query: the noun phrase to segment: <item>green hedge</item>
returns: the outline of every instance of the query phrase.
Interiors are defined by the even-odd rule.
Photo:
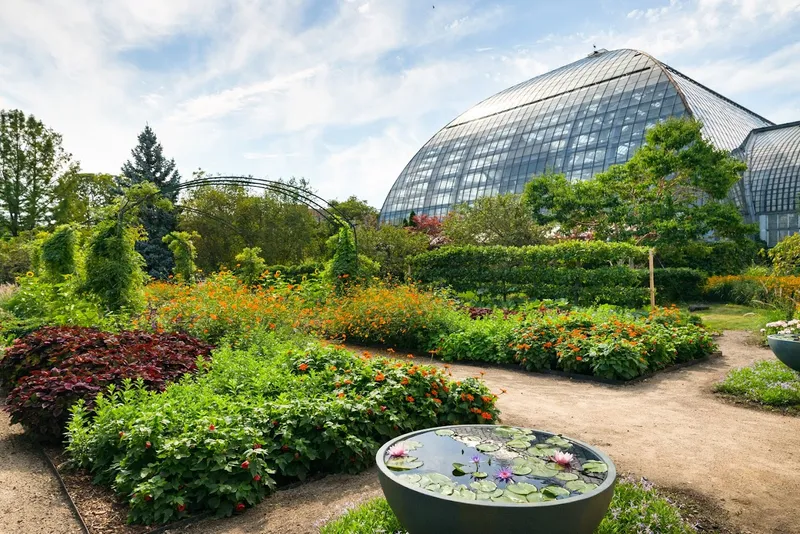
[[[286,279],[292,283],[296,283],[301,281],[303,277],[310,277],[324,269],[324,264],[320,263],[303,263],[305,264],[293,265],[272,265],[267,267],[266,270],[271,273],[280,272],[282,278]]]
[[[642,286],[639,273],[628,265],[645,263],[648,253],[646,248],[620,243],[570,241],[558,244],[523,247],[477,246],[448,247],[418,255],[411,259],[413,277],[424,283],[448,286],[458,292],[472,291],[505,299],[510,295],[522,293],[531,299],[547,299],[568,298],[573,304],[586,305],[605,303],[629,306],[640,306],[647,302],[647,289]]]
[[[703,300],[703,288],[706,278],[705,272],[687,268],[662,268],[654,270],[657,303],[666,304],[690,302],[695,302]],[[644,269],[638,270],[641,285],[649,288],[649,269]]]

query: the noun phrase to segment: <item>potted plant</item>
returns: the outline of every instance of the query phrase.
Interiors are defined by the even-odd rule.
[[[592,534],[603,519],[611,501],[616,477],[615,465],[605,454],[579,441],[552,433],[515,427],[483,425],[459,425],[412,432],[389,441],[377,453],[380,483],[388,503],[410,534],[451,532],[485,534],[490,532],[560,534]]]
[[[778,359],[786,365],[796,371],[800,372],[800,320],[795,319],[790,321],[780,321],[768,323],[763,331],[767,333],[767,341],[769,346]]]

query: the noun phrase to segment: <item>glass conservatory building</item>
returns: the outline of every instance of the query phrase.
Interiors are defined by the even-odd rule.
[[[643,52],[625,49],[612,51],[599,50],[585,58],[502,91],[466,111],[433,136],[408,163],[392,187],[381,210],[381,221],[398,222],[412,212],[442,217],[457,204],[473,202],[476,198],[503,193],[520,193],[531,177],[547,170],[563,173],[571,180],[587,179],[616,163],[624,163],[642,143],[646,130],[660,120],[673,116],[691,116],[703,121],[705,135],[717,146],[737,153],[752,165],[739,184],[734,197],[750,220],[762,222],[762,235],[769,237],[798,229],[794,200],[800,190],[800,140],[798,123],[779,126],[694,81]],[[791,220],[780,217],[791,212]]]

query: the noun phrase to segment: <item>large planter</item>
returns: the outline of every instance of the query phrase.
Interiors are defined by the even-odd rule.
[[[768,336],[768,343],[771,349],[778,359],[786,365],[796,371],[800,372],[800,340],[796,340],[787,336],[778,334]]]
[[[438,534],[449,532],[484,534],[494,533],[511,534],[592,534],[608,510],[613,494],[616,477],[615,465],[605,454],[579,441],[545,432],[509,427],[494,427],[486,425],[459,425],[413,432],[391,440],[379,450],[376,457],[382,489],[391,508],[410,534]],[[549,471],[540,470],[560,467],[548,457],[536,458],[527,452],[550,454],[556,449],[574,453],[573,462],[554,476],[579,477],[582,483],[597,481],[596,487],[579,494],[574,492],[567,496],[559,494],[557,498],[540,502],[524,502],[528,500],[551,499],[554,485],[568,485],[563,481],[544,477]],[[521,433],[511,437],[516,449],[504,445],[499,451],[492,451],[492,434],[498,428]],[[503,487],[506,497],[489,498],[476,488],[486,481],[497,481],[493,495]],[[459,483],[453,494],[447,494],[452,488],[429,483],[431,475],[443,480],[443,473]],[[405,460],[389,457],[390,448],[399,444],[413,446]],[[520,474],[545,462],[548,466],[526,476],[514,474],[513,484],[503,478],[511,468]],[[502,502],[509,495],[512,484],[515,490],[547,485],[519,498],[515,491],[513,497],[515,502]],[[607,465],[606,473],[584,475],[583,468],[592,463]],[[530,449],[520,449],[519,436],[530,438]],[[434,440],[450,437],[449,431],[455,433],[454,444]],[[473,484],[478,498],[467,500],[468,494]],[[387,461],[392,465],[408,468],[401,472],[387,467]],[[481,447],[472,447],[476,442],[470,439],[483,437]],[[483,459],[485,463],[470,464],[470,459]],[[462,469],[472,472],[456,476]],[[548,445],[553,440],[561,445]],[[454,454],[460,463],[454,463]],[[577,479],[570,484],[579,484]]]

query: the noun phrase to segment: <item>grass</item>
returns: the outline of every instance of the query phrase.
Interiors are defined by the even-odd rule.
[[[731,370],[723,381],[716,385],[715,391],[765,406],[794,409],[800,409],[800,375],[778,360],[767,360],[756,362],[752,366]]]
[[[714,304],[707,310],[693,312],[702,318],[706,327],[713,331],[734,330],[743,330],[756,332],[769,322],[780,320],[785,318],[779,311],[733,304]]]
[[[678,507],[662,496],[645,480],[641,482],[621,481],[617,484],[614,496],[608,512],[595,534],[618,534],[638,532],[650,532],[662,534],[692,534],[696,530],[682,518]],[[365,534],[382,533],[387,534],[406,533],[383,498],[378,498],[367,502],[321,527],[320,534]]]

